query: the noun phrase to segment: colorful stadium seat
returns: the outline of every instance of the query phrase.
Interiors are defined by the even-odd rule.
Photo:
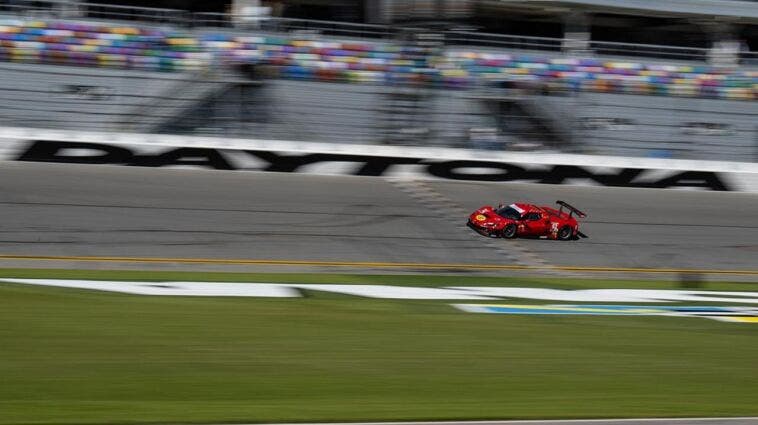
[[[648,64],[632,61],[606,61],[595,58],[570,58],[467,51],[448,51],[441,57],[425,57],[422,47],[363,42],[344,42],[261,36],[236,36],[225,34],[206,34],[199,36],[178,32],[128,26],[117,26],[18,19],[0,22],[0,60],[8,61],[177,72],[202,69],[215,61],[276,65],[282,78],[363,83],[405,84],[422,83],[448,88],[467,88],[483,81],[509,81],[539,84],[552,90],[585,91],[750,100],[758,100],[758,71],[726,70],[705,66],[662,64]]]

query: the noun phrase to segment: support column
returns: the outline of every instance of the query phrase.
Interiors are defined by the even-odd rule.
[[[367,23],[378,24],[389,24],[392,20],[392,10],[393,0],[364,0],[365,20]]]
[[[564,17],[564,32],[562,48],[565,53],[572,54],[585,54],[590,51],[590,44],[591,38],[589,22],[589,16],[585,13],[580,11],[568,12]]]
[[[56,16],[63,18],[77,18],[83,16],[82,9],[79,1],[75,0],[64,0],[57,2],[54,6]]]
[[[270,16],[271,8],[269,7],[261,7],[260,0],[233,0],[231,10],[234,27],[259,28],[261,20]]]
[[[739,57],[742,46],[742,42],[737,38],[737,31],[734,24],[723,22],[707,22],[704,26],[710,37],[711,43],[708,55],[708,61],[710,65],[721,67],[734,67],[738,66],[740,58]]]

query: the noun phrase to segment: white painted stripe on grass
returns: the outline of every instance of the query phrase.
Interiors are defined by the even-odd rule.
[[[641,423],[655,423],[659,424],[678,423],[684,422],[689,423],[695,422],[715,424],[729,422],[738,422],[741,424],[758,424],[758,417],[715,417],[713,418],[663,418],[591,419],[551,420],[511,420],[501,421],[497,420],[481,421],[443,421],[421,422],[371,422],[349,423],[304,423],[282,424],[269,424],[272,425],[517,425],[521,424],[530,425],[549,425],[572,424],[618,424]],[[260,424],[235,424],[238,425],[262,425]]]
[[[229,282],[143,281],[104,281],[56,279],[28,279],[2,278],[0,282],[5,282],[32,285],[59,287],[114,292],[142,295],[161,296],[193,296],[216,297],[256,297],[295,298],[301,296],[300,292],[291,286],[269,283],[260,283],[250,284]]]
[[[716,424],[737,422],[741,424],[758,424],[758,417],[700,417],[698,418],[646,418],[606,419],[580,419],[558,420],[493,420],[471,421],[440,421],[418,422],[365,422],[343,423],[339,422],[335,423],[297,423],[269,424],[270,425],[517,425],[521,424],[528,425],[550,425],[573,424],[619,424],[650,423],[663,425],[670,423],[691,423],[695,422],[709,424]],[[265,424],[233,424],[236,425],[267,425]]]

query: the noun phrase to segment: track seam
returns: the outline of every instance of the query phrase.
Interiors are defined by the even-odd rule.
[[[475,239],[480,242],[484,238],[484,244],[518,265],[524,265],[547,274],[564,276],[569,275],[575,276],[576,273],[555,269],[543,258],[530,251],[516,240],[508,241],[507,250],[503,243],[497,243],[497,239],[489,238],[474,233],[462,222],[470,212],[437,191],[425,181],[411,178],[387,178],[388,182],[420,203],[443,213],[441,217],[459,229],[471,239]]]

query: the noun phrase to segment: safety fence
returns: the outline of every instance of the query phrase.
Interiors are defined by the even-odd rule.
[[[9,0],[0,3],[0,13],[11,14],[27,17],[75,19],[79,18],[139,22],[167,25],[183,28],[212,28],[245,31],[252,30],[277,34],[296,32],[307,34],[355,38],[394,39],[404,32],[412,31],[423,32],[433,31],[439,33],[446,44],[453,45],[516,49],[532,51],[551,51],[560,52],[577,46],[600,55],[646,57],[695,61],[704,61],[708,59],[709,48],[683,47],[649,44],[624,43],[592,40],[574,40],[563,38],[538,37],[487,33],[463,30],[452,27],[432,29],[401,26],[259,16],[201,12],[193,13],[177,9],[123,6],[75,1],[53,1]],[[741,64],[758,65],[758,52],[742,51],[738,53]]]
[[[134,132],[313,141],[348,144],[405,145],[469,148],[493,151],[550,151],[673,158],[748,161],[758,162],[758,102],[713,99],[694,101],[686,98],[640,95],[562,91],[538,92],[516,88],[484,85],[466,90],[446,90],[420,86],[412,87],[285,80],[252,80],[236,74],[171,73],[16,64],[0,65],[0,125],[84,131]]]

